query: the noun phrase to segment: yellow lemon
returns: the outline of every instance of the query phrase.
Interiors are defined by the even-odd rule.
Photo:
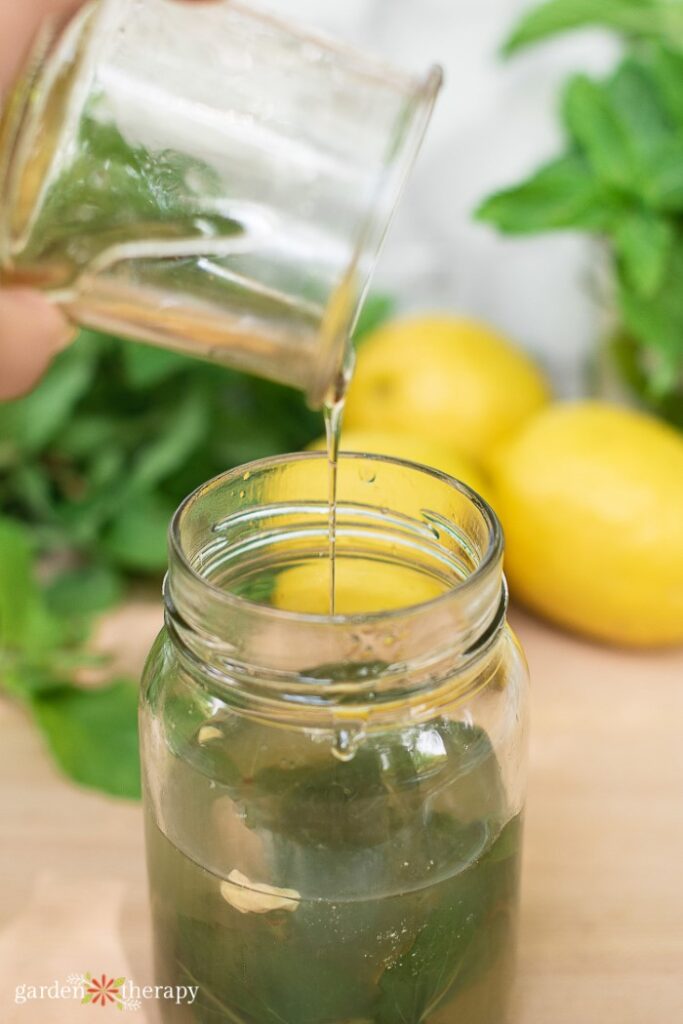
[[[446,315],[400,319],[383,325],[360,346],[355,374],[348,395],[345,423],[349,430],[365,429],[407,434],[452,446],[475,460],[484,456],[494,444],[512,432],[549,400],[549,388],[540,371],[526,355],[493,329],[475,321]]]
[[[335,610],[337,614],[367,614],[409,607],[432,599],[445,592],[445,585],[404,565],[377,562],[366,559],[351,559],[337,558],[335,572]],[[274,606],[283,610],[312,614],[328,614],[330,607],[330,562],[325,559],[292,567],[278,577],[272,600]]]
[[[364,614],[402,608],[425,602],[442,594],[447,587],[444,583],[408,565],[391,563],[384,558],[345,557],[342,551],[336,561],[335,610],[340,614]],[[438,469],[461,480],[486,497],[488,490],[483,474],[470,460],[449,446],[438,442],[378,431],[343,431],[341,443],[342,451],[394,456]],[[327,558],[290,567],[279,575],[271,600],[276,607],[301,613],[328,614],[330,599],[330,564]],[[393,479],[393,474],[386,474],[389,479],[378,493],[365,475],[342,462],[340,469],[340,496],[343,501],[374,502],[402,505],[404,486],[409,493],[416,487],[413,477]],[[310,492],[312,479],[318,479],[321,466],[302,463],[297,482],[299,493]],[[315,450],[324,450],[327,445],[324,438],[310,446]],[[424,494],[430,493],[426,484]]]
[[[359,452],[396,457],[437,469],[464,482],[484,497],[487,495],[487,487],[483,473],[469,458],[447,444],[416,437],[409,434],[399,434],[376,430],[343,430],[340,447],[340,451]],[[310,446],[313,450],[324,450],[327,442],[322,438]]]
[[[495,507],[503,522],[507,541],[506,569],[513,593],[533,609],[564,626],[602,640],[625,645],[663,645],[683,642],[683,436],[655,419],[633,411],[596,402],[558,404],[538,415],[495,452],[490,460]]]

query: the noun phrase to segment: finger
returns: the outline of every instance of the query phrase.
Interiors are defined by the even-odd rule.
[[[0,94],[11,85],[18,75],[25,60],[41,23],[48,17],[66,18],[84,4],[87,0],[0,0]],[[202,2],[202,0],[184,0],[184,2]]]
[[[18,74],[25,60],[40,24],[49,16],[66,17],[85,2],[82,0],[0,0],[0,91],[9,87]]]
[[[74,333],[72,327],[56,307],[36,293],[22,289],[8,289],[0,291],[0,400],[19,397],[32,388],[40,378],[53,358],[70,340]]]

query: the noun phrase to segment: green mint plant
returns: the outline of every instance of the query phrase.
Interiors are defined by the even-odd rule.
[[[36,546],[26,525],[0,517],[0,691],[19,702],[37,724],[52,755],[64,773],[78,783],[120,797],[137,798],[141,792],[137,742],[137,685],[129,680],[117,679],[98,689],[77,686],[79,671],[97,664],[99,660],[87,649],[87,632],[92,614],[118,596],[111,577],[100,571],[78,571],[61,575],[45,586],[39,585],[36,561]]]
[[[599,26],[617,31],[625,40],[625,52],[610,76],[597,80],[581,73],[569,79],[559,109],[567,141],[565,151],[524,182],[486,198],[475,215],[507,234],[519,235],[558,230],[577,230],[597,237],[605,243],[614,269],[615,301],[619,325],[611,344],[624,378],[641,400],[661,415],[683,427],[683,2],[676,0],[553,0],[527,14],[505,43],[504,52],[511,53],[561,32],[585,26]]]
[[[159,574],[166,566],[166,536],[170,517],[181,500],[201,483],[226,470],[252,460],[300,449],[323,432],[322,415],[308,408],[302,395],[291,389],[175,353],[84,330],[77,341],[59,357],[40,385],[29,396],[0,405],[0,513],[29,523],[42,554],[49,553],[119,576]],[[369,298],[356,331],[358,340],[392,313],[393,301],[380,295]]]

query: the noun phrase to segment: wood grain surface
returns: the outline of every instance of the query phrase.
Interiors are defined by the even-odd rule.
[[[513,1024],[678,1024],[683,1021],[683,653],[624,653],[589,645],[554,631],[517,613],[513,619],[529,657],[533,683],[532,751],[525,853],[518,1003]],[[113,1009],[97,1010],[64,1000],[15,1003],[15,985],[47,983],[86,971],[131,977],[139,984],[152,984],[140,808],[79,789],[60,777],[45,754],[36,731],[15,706],[0,704],[0,795],[2,810],[0,929],[0,1019],[10,1024],[70,1024],[93,1016],[122,1019]],[[100,640],[131,668],[137,666],[157,627],[157,609],[132,608],[106,621]],[[151,1003],[127,1017],[145,1023],[155,1019]]]

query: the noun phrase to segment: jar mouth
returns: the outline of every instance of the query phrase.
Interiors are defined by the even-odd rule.
[[[505,622],[507,595],[502,573],[503,537],[497,518],[487,503],[467,486],[442,472],[390,457],[342,452],[338,465],[336,597],[350,602],[348,611],[329,612],[329,465],[325,452],[279,456],[240,466],[198,488],[179,508],[170,527],[170,566],[164,589],[167,628],[186,669],[203,685],[216,687],[252,713],[300,722],[302,715],[333,707],[335,716],[353,716],[372,706],[385,717],[407,700],[415,702],[411,714],[419,715],[443,693],[468,692],[482,684]],[[302,608],[312,598],[323,603],[323,611]]]
[[[436,469],[394,457],[340,452],[340,465],[393,467],[412,476],[414,482],[434,482],[460,496],[480,519],[484,534],[484,543],[479,552],[470,550],[470,566],[461,565],[463,572],[440,592],[423,599],[379,610],[334,613],[302,610],[273,606],[217,585],[207,572],[206,550],[189,552],[185,535],[187,521],[212,492],[239,487],[242,499],[246,498],[245,483],[264,474],[291,467],[313,465],[328,467],[326,452],[305,452],[257,460],[232,469],[201,485],[182,502],[171,521],[169,532],[171,571],[180,569],[184,577],[192,579],[204,589],[207,601],[217,602],[228,612],[257,615],[288,627],[303,623],[330,628],[390,623],[421,613],[437,613],[456,598],[461,604],[481,589],[492,576],[496,582],[495,595],[500,596],[500,580],[504,541],[499,520],[490,505],[468,485]],[[242,516],[234,513],[206,527],[214,531],[220,529],[229,532]],[[442,529],[447,526],[443,516],[433,512],[428,528],[439,535],[434,523],[438,522]],[[271,517],[266,503],[257,513],[262,523]],[[385,507],[374,507],[380,518],[389,518],[391,510]],[[293,505],[283,509],[288,516]],[[424,516],[429,518],[429,510],[424,509]]]

